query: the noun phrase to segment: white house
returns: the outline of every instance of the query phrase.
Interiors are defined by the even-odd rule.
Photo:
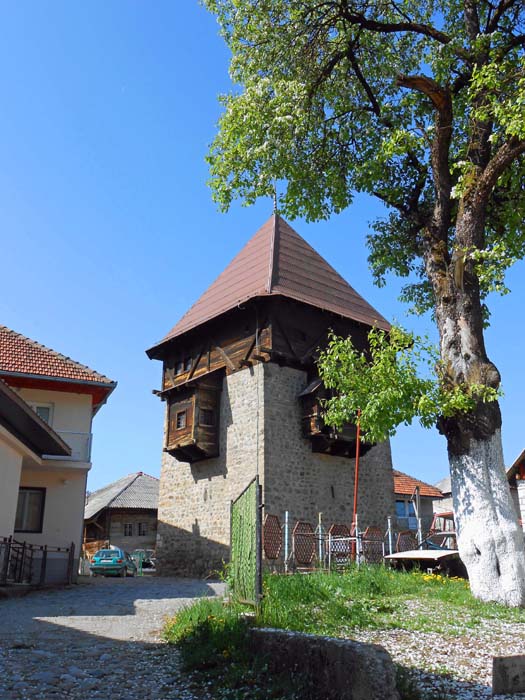
[[[114,389],[116,383],[86,366],[5,327],[0,325],[0,378],[9,386],[11,403],[5,398],[4,415],[0,419],[0,474],[3,478],[0,493],[0,537],[13,536],[16,540],[53,547],[68,547],[73,541],[77,557],[81,546],[87,475],[91,465],[92,418]],[[39,440],[30,448],[31,434],[41,434],[43,425],[48,427],[46,441]],[[24,403],[36,414],[37,422],[21,417],[24,412]],[[18,400],[18,409],[14,411],[13,392],[24,402]],[[26,434],[20,431],[20,421],[25,422]]]

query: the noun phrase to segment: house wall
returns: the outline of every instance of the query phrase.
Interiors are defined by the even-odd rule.
[[[451,495],[447,495],[444,499],[437,499],[433,501],[433,512],[436,513],[448,512],[453,510],[453,504]]]
[[[52,470],[48,470],[41,468],[29,469],[23,468],[21,473],[20,486],[46,488],[42,533],[15,533],[16,538],[37,545],[46,545],[54,547],[69,547],[73,541],[75,545],[75,560],[78,560],[81,549],[82,533],[82,517],[84,506],[87,475],[87,470],[72,469],[68,468]],[[48,571],[52,577],[52,565],[62,568],[64,557],[53,557],[52,561],[48,562]]]
[[[157,526],[157,513],[154,511],[143,511],[135,509],[128,510],[109,510],[109,538],[110,544],[123,549],[129,553],[136,549],[155,548],[156,544]],[[124,524],[132,524],[133,536],[128,536],[124,535]],[[145,524],[146,530],[146,536],[138,536],[138,523]]]
[[[435,501],[428,497],[420,496],[420,512],[419,516],[422,522],[422,530],[424,535],[428,531],[432,522],[434,513],[434,505]],[[398,532],[404,530],[411,529],[415,531],[417,530],[417,520],[415,523],[413,518],[408,518],[396,517],[395,522],[395,527]],[[396,494],[396,500],[402,500],[409,501],[411,496]],[[441,507],[435,512],[446,512],[446,508]]]
[[[307,519],[315,524],[321,511],[325,522],[350,522],[352,517],[354,472],[355,460],[312,453],[310,441],[301,436],[301,406],[297,396],[307,383],[306,372],[270,363],[256,365],[225,377],[221,397],[220,436],[220,457],[189,464],[178,461],[167,453],[163,454],[159,499],[157,550],[158,569],[162,573],[202,574],[220,568],[229,555],[230,504],[256,475],[258,463],[266,511],[282,516],[286,509],[294,519]],[[386,529],[386,517],[394,513],[392,468],[389,442],[373,447],[360,462],[359,516],[361,526],[376,525]]]
[[[7,537],[13,534],[17,506],[18,494],[23,457],[22,453],[9,444],[0,432],[0,476],[1,480],[0,497],[0,537]]]
[[[92,407],[92,397],[87,394],[27,388],[17,389],[21,397],[28,403],[49,403],[53,405],[53,412],[51,426],[55,431],[78,432],[91,433]]]

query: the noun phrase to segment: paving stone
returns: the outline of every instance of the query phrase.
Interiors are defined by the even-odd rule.
[[[212,700],[207,693],[188,689],[189,679],[180,671],[180,661],[177,651],[163,642],[160,635],[165,617],[171,615],[194,598],[223,592],[223,585],[173,578],[138,577],[131,579],[93,579],[62,590],[34,593],[24,598],[0,601],[0,700],[96,700],[205,700]]]

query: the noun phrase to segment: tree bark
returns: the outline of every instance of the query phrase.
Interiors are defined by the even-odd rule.
[[[498,428],[492,436],[479,440],[472,437],[467,450],[463,454],[449,453],[453,501],[460,556],[467,570],[473,595],[481,600],[497,602],[509,606],[525,606],[525,557],[523,549],[523,531],[518,524],[506,477],[502,452],[501,433]]]
[[[472,593],[479,599],[514,606],[525,606],[525,553],[523,532],[519,524],[507,481],[501,441],[501,413],[497,402],[484,403],[480,401],[471,412],[441,419],[438,427],[447,439],[454,510],[460,556],[468,572]],[[436,319],[440,336],[440,353],[446,380],[451,386],[481,384],[498,389],[500,381],[499,371],[487,356],[484,343],[482,308],[477,275],[466,251],[473,246],[482,247],[484,218],[476,208],[469,208],[462,202],[456,223],[456,255],[450,256],[444,245],[429,246],[425,262],[436,300]]]

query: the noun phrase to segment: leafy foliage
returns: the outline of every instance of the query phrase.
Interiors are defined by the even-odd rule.
[[[369,334],[369,351],[365,353],[355,348],[350,337],[342,338],[332,334],[326,350],[321,353],[318,364],[320,374],[325,386],[334,392],[334,396],[325,401],[325,419],[328,424],[341,428],[345,422],[360,422],[363,441],[380,442],[393,435],[399,424],[409,425],[416,416],[424,427],[432,427],[440,417],[449,417],[458,413],[470,411],[478,401],[488,402],[497,399],[498,393],[495,389],[479,384],[450,384],[439,360],[437,349],[426,340],[398,327],[393,327],[389,333],[373,328]]]
[[[387,217],[373,223],[369,241],[371,267],[380,283],[388,272],[410,278],[403,295],[417,314],[433,308],[437,299],[427,280],[428,269],[422,262],[435,235],[444,241],[446,261],[467,246],[457,236],[456,224],[466,206],[481,196],[484,233],[464,253],[475,266],[482,300],[489,292],[507,292],[503,279],[510,264],[525,256],[525,162],[525,5],[519,1],[405,0],[364,3],[359,0],[204,0],[208,8],[217,15],[221,31],[232,53],[231,76],[237,88],[221,98],[224,110],[209,156],[213,196],[224,210],[238,196],[247,204],[273,193],[276,181],[280,184],[279,208],[288,217],[304,216],[309,220],[324,219],[350,205],[355,192],[366,192],[379,198],[389,210]]]

